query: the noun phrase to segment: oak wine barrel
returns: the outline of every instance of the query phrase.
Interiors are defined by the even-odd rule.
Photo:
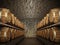
[[[49,37],[50,35],[50,39],[51,41],[60,42],[60,29],[55,27],[53,27],[52,29],[51,27],[50,33]]]
[[[49,13],[50,17],[49,15],[49,18],[50,23],[56,23],[60,21],[60,9],[56,8],[55,9],[51,9],[51,11]]]
[[[5,27],[3,27],[0,32],[0,42],[5,42],[10,40],[10,32],[9,28]]]
[[[10,16],[11,12],[10,13],[9,9],[2,8],[0,12],[0,21],[3,23],[11,23],[11,14]]]

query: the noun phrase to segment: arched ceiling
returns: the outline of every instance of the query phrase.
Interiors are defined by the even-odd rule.
[[[15,15],[16,16],[21,20],[22,19],[29,19],[27,18],[32,19],[36,19],[39,20],[37,19],[41,20],[46,14],[47,13],[48,13],[51,8],[53,8],[60,7],[60,1],[58,0],[1,0],[0,3],[0,7],[2,7],[9,8]]]

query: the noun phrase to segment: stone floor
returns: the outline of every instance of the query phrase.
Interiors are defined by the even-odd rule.
[[[34,38],[25,38],[24,41],[23,41],[17,45],[41,45],[43,44],[36,39]]]

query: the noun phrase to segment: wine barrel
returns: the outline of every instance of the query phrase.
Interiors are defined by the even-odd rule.
[[[46,29],[44,29],[44,37],[43,35],[44,39],[46,37],[45,33],[46,35]]]
[[[42,32],[40,30],[38,31],[37,32],[37,36],[41,36]]]
[[[37,28],[37,29],[41,27],[41,23],[39,22],[38,21]]]
[[[3,27],[0,32],[0,42],[6,42],[10,40],[10,32],[9,28],[5,27]]]
[[[15,16],[15,26],[17,26],[17,18]]]
[[[15,37],[15,29],[10,28],[11,38],[12,39],[16,38]]]
[[[51,28],[49,36],[50,36],[50,39],[51,41],[60,42],[60,29],[59,29],[55,27]]]
[[[16,35],[16,31],[18,30],[14,29],[13,33],[14,31],[14,38],[18,37]]]
[[[41,29],[41,37],[43,37],[43,31]]]
[[[43,18],[41,22],[41,27],[43,27],[43,22],[44,24],[43,20]]]
[[[19,33],[18,32],[19,36],[23,36],[24,35],[24,31],[18,31]]]
[[[15,16],[15,26],[19,27],[19,22],[17,18]]]
[[[42,22],[41,20],[40,25],[42,28]]]
[[[17,30],[18,37],[19,37],[24,35],[24,31]]]
[[[15,17],[14,14],[11,14],[11,22],[14,26],[16,19],[15,21]]]
[[[38,28],[41,28],[41,24],[42,26],[41,22],[41,20],[38,25],[39,25]]]
[[[24,32],[19,30],[10,28],[11,34],[11,39],[14,39],[20,36],[24,35]]]
[[[17,18],[16,21],[17,19],[17,23],[16,23],[19,28],[20,26],[18,25],[20,25],[19,21],[20,22]]]
[[[46,26],[46,17],[44,17],[44,26]]]
[[[16,30],[15,36],[18,37],[20,36],[20,30]]]
[[[17,23],[18,21],[17,26],[20,27],[20,22],[17,18]]]
[[[18,30],[14,29],[11,29],[10,27],[11,33],[11,39],[14,39],[23,35],[24,35],[23,31]]]
[[[41,29],[41,37],[43,37],[43,31]]]
[[[9,10],[9,9],[2,8],[0,12],[0,21],[3,23],[10,23],[11,21],[11,17],[10,13],[11,13]]]
[[[17,26],[17,18],[15,16],[15,26]]]
[[[45,24],[48,25],[49,23],[49,14],[47,14],[46,17]]]
[[[46,17],[44,17],[43,20],[43,26],[45,26],[45,21]]]
[[[41,30],[41,37],[43,37],[44,33],[43,34],[43,30]]]
[[[18,33],[16,29],[15,28],[14,34],[15,32],[15,38],[19,37],[18,36]]]
[[[46,29],[44,29],[43,31],[43,35],[44,39],[46,37],[45,33],[46,35]]]
[[[19,21],[18,26],[24,29],[24,24],[23,23]]]
[[[40,21],[38,25],[40,26],[37,28],[41,28],[42,26],[42,21]]]
[[[45,30],[46,29],[42,30],[42,37],[45,38]]]
[[[42,28],[44,25],[44,18],[42,21]]]
[[[50,14],[49,19],[50,23],[53,23],[51,24],[59,22],[60,18],[60,9],[56,8],[54,9],[50,9],[52,10],[48,13]]]
[[[45,38],[48,39],[49,39],[49,30],[51,29],[46,29],[45,32]]]

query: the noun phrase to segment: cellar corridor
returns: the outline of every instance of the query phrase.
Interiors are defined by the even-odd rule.
[[[0,0],[0,45],[60,45],[60,0]]]

